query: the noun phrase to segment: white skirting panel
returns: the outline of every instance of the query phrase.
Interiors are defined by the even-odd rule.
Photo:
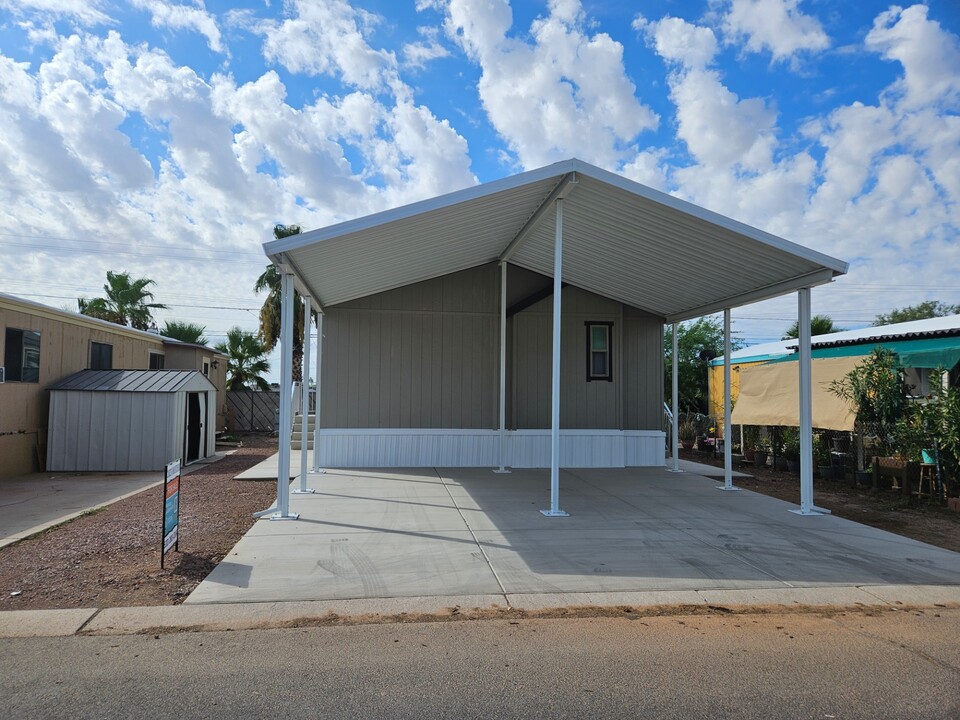
[[[320,429],[320,465],[324,467],[494,467],[498,465],[498,432],[493,430],[426,429]],[[561,430],[561,467],[647,467],[664,465],[665,434],[661,431]],[[544,468],[550,465],[550,430],[512,430],[506,433],[506,466],[520,468]]]

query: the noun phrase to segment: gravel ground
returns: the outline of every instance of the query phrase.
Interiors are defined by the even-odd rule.
[[[277,439],[264,436],[246,436],[242,447],[223,459],[182,476],[179,551],[170,551],[165,557],[165,570],[160,568],[162,486],[150,489],[0,550],[0,610],[161,605],[180,604],[255,522],[251,513],[269,507],[276,496],[276,481],[234,481],[234,476],[276,452]]]
[[[886,491],[875,493],[871,490],[852,487],[846,482],[814,478],[814,500],[816,505],[832,511],[835,515],[960,553],[960,514],[927,499],[903,498],[897,493]],[[799,475],[777,471],[768,466],[762,467],[745,466],[733,469],[750,474],[748,478],[735,478],[734,485],[771,496],[799,505],[800,499]],[[680,450],[680,458],[723,468],[723,458],[715,459],[704,453]]]
[[[181,492],[180,550],[167,554],[164,569],[160,570],[161,488],[154,488],[0,550],[0,610],[168,605],[181,603],[253,524],[252,512],[269,507],[276,495],[276,481],[233,481],[233,477],[277,451],[275,439],[262,436],[247,436],[244,446],[228,457],[183,476]],[[815,503],[832,510],[837,515],[960,553],[960,514],[936,505],[887,493],[873,494],[834,481],[815,480]],[[799,477],[767,468],[750,468],[751,477],[736,479],[738,486],[799,504]],[[722,462],[693,451],[680,453],[683,458],[722,467]]]

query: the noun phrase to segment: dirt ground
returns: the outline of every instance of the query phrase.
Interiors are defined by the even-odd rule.
[[[276,439],[256,435],[246,437],[242,448],[226,458],[183,476],[181,491],[180,550],[166,555],[166,569],[160,570],[161,490],[156,487],[0,550],[0,610],[161,605],[180,604],[253,524],[252,512],[269,507],[276,495],[276,481],[233,481],[233,477],[276,451]],[[930,503],[889,493],[876,494],[837,482],[816,479],[815,502],[841,516],[960,553],[960,514]],[[795,475],[766,468],[750,468],[751,477],[736,479],[738,486],[799,504],[799,478]],[[723,461],[693,451],[680,453],[684,458],[721,467]]]
[[[814,478],[814,501],[817,506],[830,510],[835,515],[960,553],[960,514],[925,498],[921,501],[914,497],[904,498],[897,493],[886,491],[875,493],[870,489],[851,487],[848,481],[837,481]],[[748,478],[735,478],[735,485],[797,504],[800,500],[799,475],[792,473],[777,471],[768,467],[745,466],[733,469],[750,474]],[[723,459],[694,451],[681,450],[680,458],[723,468]]]
[[[233,477],[277,451],[277,439],[256,435],[244,437],[244,446],[222,459],[181,477],[179,551],[167,552],[164,570],[160,569],[162,487],[155,487],[0,550],[0,610],[161,605],[179,604],[217,564],[253,524],[252,513],[270,507],[276,496],[276,481],[234,481]]]

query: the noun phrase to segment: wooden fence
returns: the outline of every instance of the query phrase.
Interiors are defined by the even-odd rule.
[[[280,391],[264,391],[241,390],[226,392],[227,408],[227,424],[228,430],[233,432],[256,431],[276,432],[277,428],[278,417],[280,404]],[[315,402],[315,393],[311,389],[309,403],[310,413],[314,412]]]

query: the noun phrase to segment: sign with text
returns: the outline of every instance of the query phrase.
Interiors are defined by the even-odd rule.
[[[165,554],[172,548],[178,549],[179,503],[179,497],[181,474],[181,464],[178,460],[168,464],[165,470],[162,541],[161,562],[161,568],[163,568]]]

